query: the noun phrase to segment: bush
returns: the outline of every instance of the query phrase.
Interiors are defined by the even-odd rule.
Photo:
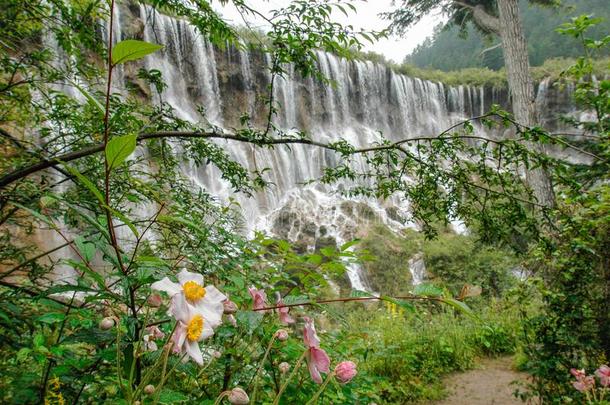
[[[505,301],[492,301],[488,308],[478,313],[480,320],[476,321],[457,316],[450,310],[441,310],[433,315],[422,312],[418,315],[407,313],[393,315],[386,310],[379,308],[375,311],[359,311],[348,318],[350,329],[354,334],[365,334],[366,338],[359,341],[355,351],[362,355],[361,372],[371,378],[375,378],[378,394],[384,403],[393,404],[414,401],[440,399],[444,394],[441,381],[442,377],[452,372],[472,369],[478,356],[513,354],[518,344],[519,316],[515,306]],[[435,307],[430,309],[439,310]]]

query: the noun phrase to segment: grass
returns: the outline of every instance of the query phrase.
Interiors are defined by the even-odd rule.
[[[415,314],[393,314],[381,305],[376,311],[359,311],[352,314],[348,322],[352,333],[366,336],[355,350],[364,354],[359,366],[362,373],[373,380],[376,392],[382,403],[403,403],[411,401],[432,400],[439,399],[446,395],[442,385],[442,378],[449,373],[473,368],[478,357],[514,354],[518,345],[519,327],[519,318],[515,307],[505,301],[491,300],[486,308],[479,311],[480,321],[476,321],[456,315],[445,307],[432,306]]]

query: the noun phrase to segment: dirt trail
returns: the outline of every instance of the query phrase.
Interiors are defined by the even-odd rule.
[[[517,387],[510,383],[516,380],[524,381],[528,375],[512,370],[512,357],[502,357],[504,358],[486,359],[482,359],[478,364],[476,369],[461,373],[454,374],[446,378],[444,382],[450,395],[447,398],[441,401],[434,402],[434,405],[511,405],[524,404],[520,400],[514,397],[513,393]]]

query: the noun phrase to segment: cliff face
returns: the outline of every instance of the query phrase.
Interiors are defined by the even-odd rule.
[[[318,52],[318,68],[331,81],[330,85],[297,76],[291,66],[286,66],[286,76],[275,78],[272,94],[278,112],[273,118],[276,125],[286,131],[294,129],[306,131],[313,139],[325,141],[344,138],[356,146],[370,145],[380,140],[380,134],[393,141],[418,136],[435,136],[459,121],[483,114],[496,103],[508,110],[508,95],[505,89],[464,86],[454,87],[397,74],[387,67],[366,61],[348,61],[327,53]],[[240,126],[239,119],[246,112],[255,126],[264,126],[268,113],[263,100],[270,92],[269,57],[258,50],[239,50],[233,47],[217,48],[206,41],[186,22],[163,15],[144,5],[129,3],[118,6],[117,23],[113,28],[118,39],[136,38],[163,45],[165,49],[146,58],[143,66],[161,71],[168,88],[160,97],[137,78],[136,72],[143,65],[129,64],[119,72],[116,88],[120,91],[128,88],[144,99],[169,102],[181,118],[193,121],[206,120],[213,124],[228,129]],[[358,236],[364,223],[381,222],[395,229],[415,225],[408,222],[409,202],[395,197],[384,201],[371,199],[348,199],[338,193],[344,185],[331,188],[319,185],[303,186],[303,182],[320,177],[323,168],[337,164],[337,155],[328,151],[297,145],[290,148],[256,149],[249,145],[223,142],[234,158],[250,170],[271,169],[266,176],[272,187],[253,198],[234,194],[213,166],[197,167],[185,162],[183,172],[197,184],[223,199],[234,198],[240,203],[247,230],[262,229],[299,242],[305,250],[324,244],[341,243]],[[542,122],[556,129],[558,113],[573,112],[568,91],[558,89],[544,81],[540,86],[538,103],[541,108]],[[355,288],[364,286],[355,269],[351,269],[350,280]],[[507,135],[476,128],[491,137]],[[460,230],[460,223],[456,221],[455,228]],[[360,165],[366,165],[365,161],[355,161]]]

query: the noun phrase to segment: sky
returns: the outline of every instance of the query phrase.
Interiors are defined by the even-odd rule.
[[[365,41],[364,51],[372,51],[382,54],[388,59],[398,63],[402,62],[405,56],[409,54],[414,48],[432,34],[434,26],[443,21],[442,15],[430,15],[425,17],[408,31],[402,38],[393,36],[378,41],[372,44]],[[336,22],[353,25],[355,29],[380,30],[387,28],[389,22],[380,18],[379,13],[393,10],[392,0],[358,0],[353,2],[357,9],[356,13],[350,13],[348,18],[337,10],[334,16]],[[247,0],[248,5],[264,13],[281,7],[289,3],[289,0]],[[240,15],[233,6],[222,7],[218,5],[216,7],[224,17],[239,25],[243,25],[243,21]],[[264,29],[263,21],[250,21],[253,25]]]

